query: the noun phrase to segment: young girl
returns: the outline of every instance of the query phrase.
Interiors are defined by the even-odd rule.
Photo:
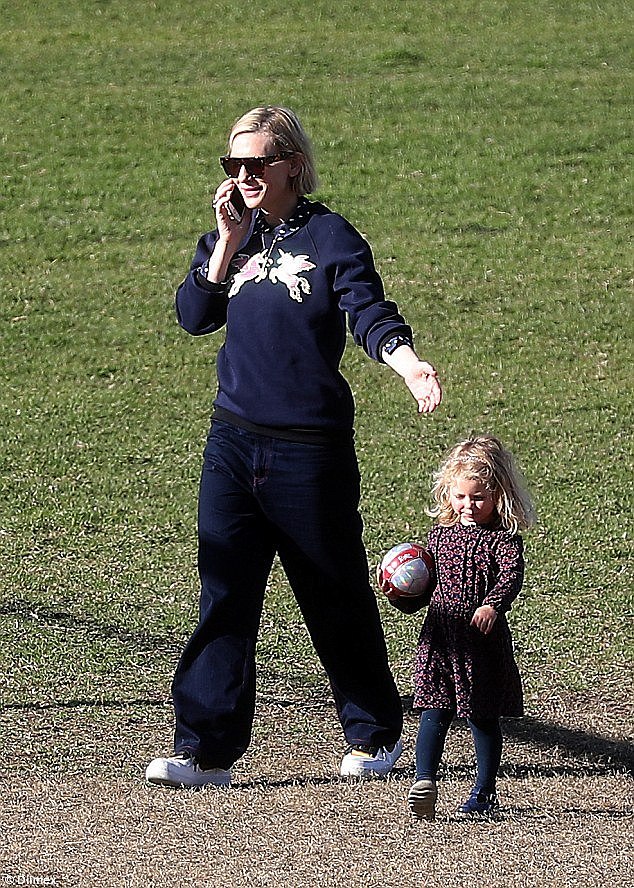
[[[436,777],[447,733],[454,716],[467,718],[473,737],[477,763],[477,778],[470,796],[458,809],[462,815],[491,814],[497,806],[496,783],[502,748],[500,716],[521,716],[523,712],[522,684],[513,653],[509,628],[505,615],[522,587],[524,569],[523,544],[518,532],[534,523],[533,508],[509,453],[494,436],[483,435],[469,438],[451,449],[435,478],[433,493],[435,505],[428,513],[438,520],[428,534],[427,545],[435,560],[438,580],[421,631],[416,654],[414,706],[422,711],[416,749],[416,780],[407,799],[413,819],[434,820],[437,795]]]

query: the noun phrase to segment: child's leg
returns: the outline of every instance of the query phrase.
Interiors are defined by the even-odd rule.
[[[421,712],[420,722],[416,746],[416,779],[436,781],[437,773],[444,747],[446,737],[453,718],[452,710],[436,709],[431,709]]]
[[[499,769],[502,751],[502,735],[499,717],[492,719],[469,719],[468,723],[473,736],[476,754],[477,766],[477,776],[475,788],[490,794],[495,792],[497,774]]]

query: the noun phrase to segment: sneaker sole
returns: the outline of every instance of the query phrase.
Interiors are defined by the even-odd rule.
[[[431,821],[435,820],[435,807],[437,799],[437,788],[429,781],[420,781],[411,788],[408,797],[408,803],[412,819],[417,821],[424,820]]]
[[[391,772],[394,767],[389,767],[385,769],[369,768],[364,768],[342,767],[340,771],[340,776],[343,778],[370,779],[377,779],[387,777]]]
[[[179,781],[169,778],[146,778],[146,784],[151,787],[158,787],[180,789],[201,789],[207,786],[213,786],[223,788],[227,788],[231,786],[231,780],[207,780],[203,782],[196,783]]]

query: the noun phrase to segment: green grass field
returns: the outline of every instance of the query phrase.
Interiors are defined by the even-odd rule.
[[[1,814],[10,826],[30,813],[81,807],[81,783],[100,774],[114,799],[135,799],[167,819],[188,803],[138,789],[146,758],[170,747],[171,711],[167,698],[173,666],[197,614],[195,511],[200,459],[214,391],[214,357],[222,336],[193,339],[177,328],[171,303],[200,234],[210,226],[210,196],[221,175],[217,159],[234,118],[257,103],[287,104],[296,110],[313,136],[321,179],[318,197],[349,218],[370,240],[387,289],[415,328],[418,351],[438,367],[445,389],[445,403],[432,417],[421,419],[401,382],[350,345],[344,366],[355,393],[367,549],[372,564],[392,543],[426,534],[429,478],[445,448],[472,430],[495,432],[515,451],[536,500],[540,523],[527,537],[528,571],[524,593],[511,616],[530,718],[591,734],[601,761],[610,763],[605,744],[631,741],[632,601],[631,597],[632,435],[632,10],[621,2],[428,2],[252,3],[115,0],[36,0],[28,4],[0,2],[1,120],[0,260],[2,328],[0,351],[3,495],[0,501],[0,725],[6,744],[0,776],[11,799]],[[347,824],[360,799],[329,785],[327,802],[309,782],[335,767],[341,747],[327,686],[281,572],[271,578],[260,642],[260,725],[244,771],[258,781],[302,780],[316,808]],[[182,870],[110,871],[109,880],[67,871],[72,836],[58,842],[44,813],[32,859],[21,859],[19,840],[0,875],[49,873],[64,885],[190,885]],[[318,848],[305,839],[300,866],[276,883],[276,871],[228,869],[233,882],[205,874],[190,884],[306,885],[318,870],[323,884],[421,884],[414,843],[400,869],[367,882],[361,858],[351,853],[351,882],[334,869],[314,869]],[[403,696],[410,693],[409,664],[419,625],[381,603],[392,662]],[[283,701],[291,707],[282,735],[297,746],[328,740],[327,764],[294,768],[272,740]],[[490,885],[579,882],[564,865],[568,820],[561,830],[560,869],[500,870]],[[598,828],[624,824],[624,778],[608,768],[600,793],[623,800]],[[517,780],[540,758],[530,744],[516,753]],[[402,802],[408,783],[395,781],[385,790],[388,805]],[[455,871],[427,870],[428,885],[451,885]],[[620,886],[621,863],[596,875]],[[266,821],[256,793],[245,805]]]

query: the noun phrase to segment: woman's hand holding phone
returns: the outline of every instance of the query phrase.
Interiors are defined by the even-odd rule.
[[[216,216],[216,221],[219,234],[222,239],[229,241],[238,236],[242,236],[250,221],[250,212],[247,208],[237,185],[233,179],[226,179],[217,189],[214,197],[213,204]]]
[[[248,230],[251,219],[251,211],[246,207],[242,210],[241,221],[236,221],[235,217],[241,214],[229,207],[233,192],[237,187],[235,180],[226,178],[218,187],[215,193],[212,204],[216,218],[216,225],[219,236],[209,260],[207,275],[209,281],[218,282],[225,280],[231,260]],[[239,209],[240,202],[236,199],[235,204]]]

